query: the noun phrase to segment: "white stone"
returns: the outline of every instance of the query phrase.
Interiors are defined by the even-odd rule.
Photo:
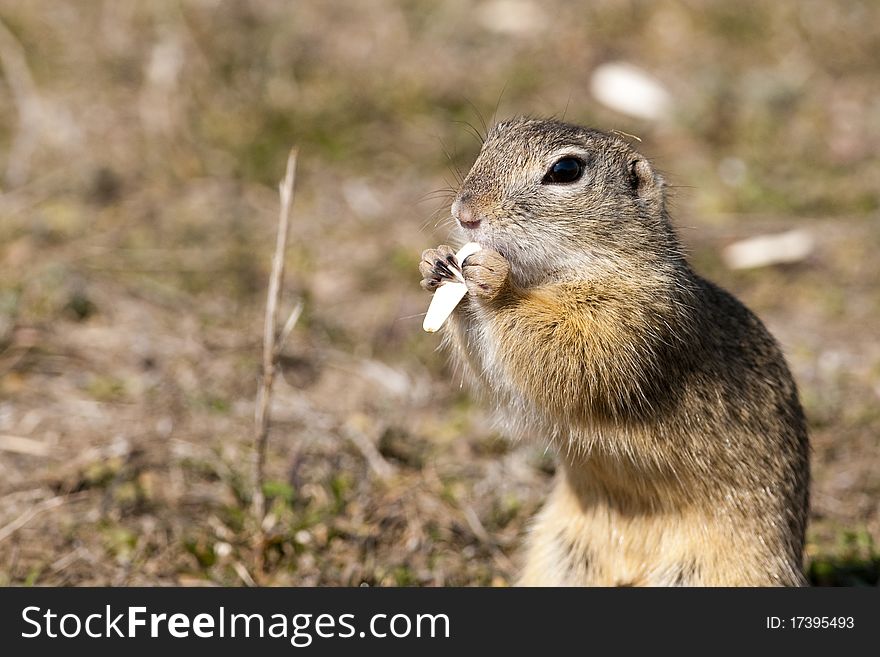
[[[592,75],[590,85],[591,93],[597,101],[620,113],[647,120],[658,120],[669,114],[672,103],[670,94],[658,80],[640,68],[625,62],[610,62],[597,66]]]
[[[726,265],[732,269],[744,269],[761,267],[776,264],[797,262],[803,260],[811,254],[815,246],[815,240],[812,234],[806,230],[797,229],[778,234],[762,235],[735,242],[724,249],[722,255]]]

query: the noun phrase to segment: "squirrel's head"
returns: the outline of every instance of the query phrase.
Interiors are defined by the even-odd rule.
[[[452,206],[452,214],[468,239],[498,251],[509,260],[513,275],[523,283],[575,276],[588,276],[669,264],[682,258],[665,209],[664,181],[647,160],[617,136],[556,121],[519,118],[496,124],[488,134],[475,163],[464,180]]]

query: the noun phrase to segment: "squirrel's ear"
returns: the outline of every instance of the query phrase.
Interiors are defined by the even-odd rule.
[[[649,162],[645,159],[641,157],[635,157],[629,161],[628,168],[628,172],[629,182],[634,195],[643,200],[650,201],[658,201],[662,200],[664,182],[661,176],[655,172]]]

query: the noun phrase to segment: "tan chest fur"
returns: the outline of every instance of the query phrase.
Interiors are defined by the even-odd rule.
[[[449,335],[461,367],[472,375],[478,389],[492,400],[508,433],[554,446],[560,455],[561,471],[542,511],[535,519],[527,541],[520,585],[562,586],[629,586],[802,584],[804,579],[785,551],[787,528],[778,525],[780,498],[776,492],[737,475],[735,466],[713,475],[711,462],[701,463],[698,457],[682,452],[694,445],[714,445],[722,442],[714,435],[663,435],[663,426],[650,423],[638,426],[597,417],[581,404],[588,394],[575,371],[579,358],[602,362],[601,345],[587,355],[567,353],[541,356],[540,345],[517,331],[519,360],[503,353],[509,327],[499,324],[499,310],[473,307],[457,310]],[[604,387],[616,387],[613,371],[595,383],[599,395]],[[698,434],[714,430],[707,417],[689,427]],[[543,312],[563,318],[565,310],[546,306]],[[602,328],[595,325],[575,328],[600,335]],[[738,439],[735,430],[727,429],[727,441]],[[767,517],[755,517],[756,508],[768,511]],[[565,365],[553,363],[553,358],[569,360]]]

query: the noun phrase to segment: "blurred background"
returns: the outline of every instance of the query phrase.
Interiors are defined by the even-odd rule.
[[[535,0],[322,2],[114,0],[68,3],[1,0],[0,13],[0,584],[97,584],[507,585],[516,574],[518,544],[550,485],[554,463],[537,445],[511,444],[493,430],[486,412],[462,390],[420,322],[429,298],[418,288],[418,254],[449,239],[448,192],[476,155],[485,123],[515,114],[551,116],[634,135],[671,183],[673,214],[698,270],[728,288],[756,311],[782,343],[800,387],[812,430],[814,482],[807,568],[814,584],[876,584],[880,567],[880,257],[880,4],[873,2],[539,2]],[[276,383],[265,487],[270,506],[265,572],[257,572],[250,515],[250,449],[266,287],[277,222],[277,184],[290,146],[301,149],[282,314],[302,298],[305,310],[282,355],[283,376]]]

